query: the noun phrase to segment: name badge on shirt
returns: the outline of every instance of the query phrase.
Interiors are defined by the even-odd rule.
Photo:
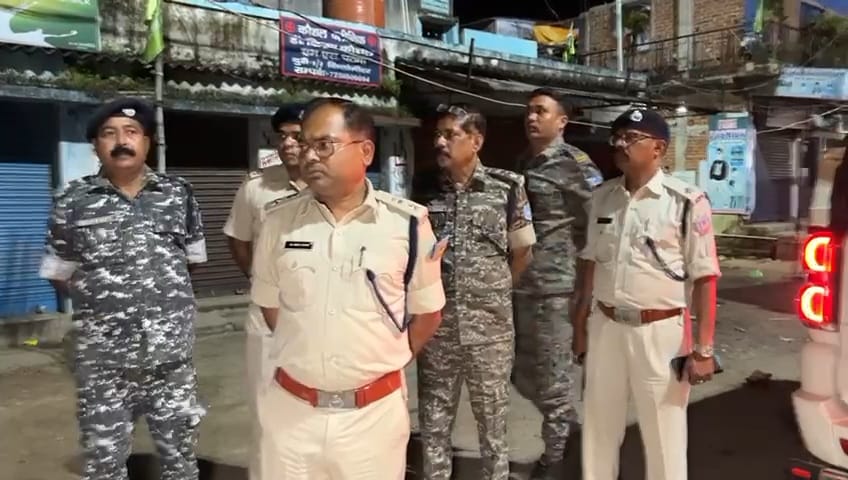
[[[84,227],[93,225],[97,225],[111,222],[117,219],[117,215],[108,215],[104,216],[78,220],[75,225],[79,227]]]
[[[597,220],[597,224],[604,225],[608,225],[612,223],[612,218],[608,217],[598,217]]]
[[[286,241],[284,245],[284,249],[296,249],[311,250],[313,246],[313,242],[305,241]]]

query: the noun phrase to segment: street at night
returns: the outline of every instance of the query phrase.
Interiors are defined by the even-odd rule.
[[[797,287],[788,264],[768,261],[736,260],[724,262],[719,294],[717,348],[726,370],[711,383],[693,388],[689,417],[689,459],[691,480],[726,478],[753,480],[783,478],[788,459],[795,457],[807,458],[797,431],[789,397],[799,377],[797,352],[805,340],[805,332],[795,317],[793,299]],[[72,382],[58,350],[13,350],[4,352],[0,377],[0,432],[0,469],[6,478],[18,480],[72,480],[78,472],[77,428],[74,416],[75,401]],[[243,388],[243,335],[239,331],[200,336],[197,345],[197,360],[202,395],[210,410],[201,427],[199,448],[203,480],[246,480],[245,461],[249,426]],[[511,405],[509,437],[514,471],[525,475],[542,450],[539,428],[540,416],[529,402],[514,392]],[[476,428],[467,400],[464,396],[454,434],[455,459],[454,478],[473,480],[478,473]],[[133,480],[151,480],[157,478],[152,444],[143,423],[139,423],[131,466]],[[622,480],[642,480],[644,476],[638,427],[630,426],[622,452]],[[579,478],[579,442],[573,442],[568,453],[569,478]],[[415,434],[409,448],[409,479],[419,478],[412,472],[421,461]],[[409,369],[410,409],[415,431],[416,411],[414,369]],[[768,379],[751,383],[745,380],[758,371],[772,376]],[[214,313],[236,320],[242,311],[228,310]]]

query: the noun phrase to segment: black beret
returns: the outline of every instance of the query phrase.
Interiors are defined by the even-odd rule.
[[[86,138],[90,141],[97,137],[100,128],[109,118],[118,117],[124,117],[134,119],[140,123],[146,136],[152,137],[155,130],[156,123],[155,118],[155,111],[152,105],[141,99],[135,98],[119,98],[99,107],[90,119],[86,128]]]
[[[278,109],[271,119],[271,126],[275,131],[279,129],[280,125],[287,123],[301,123],[303,116],[304,108],[303,104],[297,103],[299,104],[292,104],[286,105]]]
[[[618,117],[611,125],[611,130],[613,134],[620,130],[627,129],[635,129],[651,135],[654,137],[667,141],[670,139],[670,130],[668,125],[663,116],[653,110],[641,108],[631,108]]]

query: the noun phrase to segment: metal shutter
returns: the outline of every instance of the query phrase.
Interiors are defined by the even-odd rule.
[[[40,261],[43,253],[46,230],[52,202],[52,177],[50,164],[26,162],[22,159],[0,159],[0,253],[0,317],[21,315],[33,313],[56,312],[58,304],[57,296],[50,283],[38,276]]]
[[[769,133],[758,135],[758,145],[762,157],[765,163],[770,178],[775,180],[793,178],[794,174],[790,159],[790,150],[792,142],[796,135],[794,131],[789,130]]]
[[[193,287],[198,297],[229,295],[241,293],[249,288],[249,283],[233,261],[227,245],[227,239],[222,230],[230,210],[236,191],[244,180],[247,170],[241,169],[168,169],[168,174],[181,176],[191,183],[201,209],[206,237],[208,262],[197,267],[192,275]]]

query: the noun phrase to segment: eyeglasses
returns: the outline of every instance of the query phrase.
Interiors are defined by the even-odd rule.
[[[627,133],[623,134],[615,134],[610,136],[608,140],[610,146],[616,147],[621,145],[624,149],[634,144],[647,139],[654,139],[658,140],[659,138],[653,136],[634,133]]]
[[[322,159],[326,159],[332,156],[339,151],[351,145],[365,142],[365,140],[357,140],[348,142],[344,142],[336,140],[327,139],[323,139],[312,142],[301,140],[299,142],[299,146],[301,150],[301,155],[305,154],[310,149],[314,151],[317,156]]]
[[[452,130],[434,130],[434,140],[437,141],[441,138],[443,138],[447,141],[450,142],[463,135],[463,132],[459,132]]]

